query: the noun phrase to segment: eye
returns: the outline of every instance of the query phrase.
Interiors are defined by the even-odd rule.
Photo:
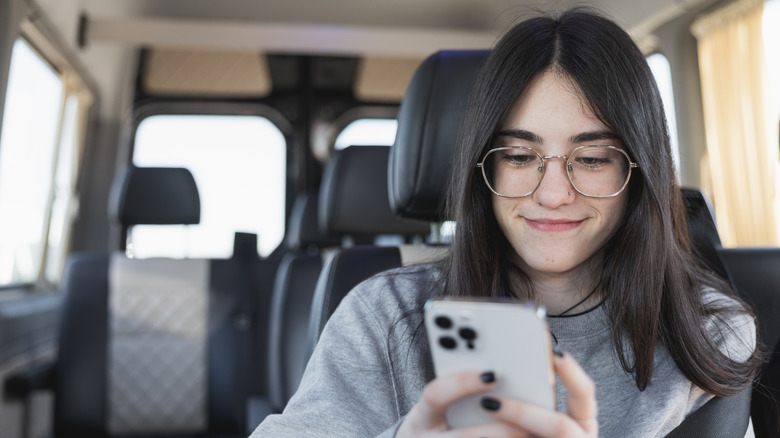
[[[616,152],[608,148],[594,147],[581,150],[574,155],[571,159],[577,166],[593,170],[596,169],[612,165],[617,157],[615,156]]]
[[[530,152],[520,151],[516,151],[518,152],[504,153],[503,160],[512,165],[519,166],[535,162],[537,160],[537,156]]]
[[[609,164],[610,159],[606,157],[586,156],[580,156],[576,158],[577,163],[581,164],[587,167],[597,167]]]

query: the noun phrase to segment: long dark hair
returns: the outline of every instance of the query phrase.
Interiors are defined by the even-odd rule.
[[[722,354],[705,328],[705,320],[750,311],[740,301],[703,303],[702,291],[709,287],[733,295],[727,284],[705,271],[691,253],[684,207],[673,164],[662,103],[654,80],[644,57],[628,34],[612,21],[588,9],[575,8],[551,17],[534,17],[515,26],[497,43],[475,86],[464,122],[447,200],[448,215],[458,223],[450,257],[443,263],[446,276],[445,292],[452,295],[514,296],[534,300],[532,282],[511,260],[512,249],[500,229],[493,213],[491,196],[475,165],[491,146],[491,139],[515,102],[536,76],[551,69],[564,75],[577,85],[598,118],[617,135],[639,170],[632,175],[628,188],[627,209],[616,231],[603,248],[604,262],[600,285],[612,324],[611,339],[623,368],[634,375],[638,389],[644,390],[651,380],[655,347],[662,344],[688,379],[706,391],[719,396],[733,395],[749,385],[756,375],[759,362],[756,352],[746,363],[737,362]]]

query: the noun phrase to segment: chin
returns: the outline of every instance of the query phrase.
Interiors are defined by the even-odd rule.
[[[556,260],[554,256],[553,256],[542,259],[530,260],[530,263],[526,262],[523,265],[533,271],[545,273],[556,274],[568,272],[580,265],[580,263],[575,263],[570,260]]]

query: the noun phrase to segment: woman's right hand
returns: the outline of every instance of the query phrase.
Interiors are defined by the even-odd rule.
[[[541,408],[514,400],[490,398],[483,399],[483,407],[498,421],[455,431],[449,429],[445,415],[448,406],[461,399],[487,391],[495,385],[494,373],[465,372],[437,378],[428,383],[424,388],[421,399],[410,411],[398,429],[397,438],[421,437],[528,438],[532,436],[547,437],[594,438],[598,436],[597,408],[594,383],[570,355],[565,354],[554,359],[554,368],[568,392],[566,413]]]
[[[495,375],[490,371],[481,373],[477,372],[463,372],[437,378],[428,383],[425,387],[420,400],[409,412],[396,433],[396,438],[431,437],[445,436],[472,437],[523,437],[527,435],[504,422],[495,422],[458,431],[456,435],[449,429],[445,415],[447,409],[452,403],[470,396],[486,392],[495,385]]]

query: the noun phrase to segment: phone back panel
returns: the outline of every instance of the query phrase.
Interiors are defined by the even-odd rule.
[[[431,300],[426,304],[425,321],[433,361],[437,376],[441,376],[464,371],[493,371],[496,376],[497,386],[488,392],[459,401],[450,406],[447,415],[449,425],[455,429],[494,421],[480,405],[481,398],[487,395],[511,398],[550,409],[555,409],[554,382],[549,331],[543,313],[538,313],[536,309],[520,303],[445,298]]]

